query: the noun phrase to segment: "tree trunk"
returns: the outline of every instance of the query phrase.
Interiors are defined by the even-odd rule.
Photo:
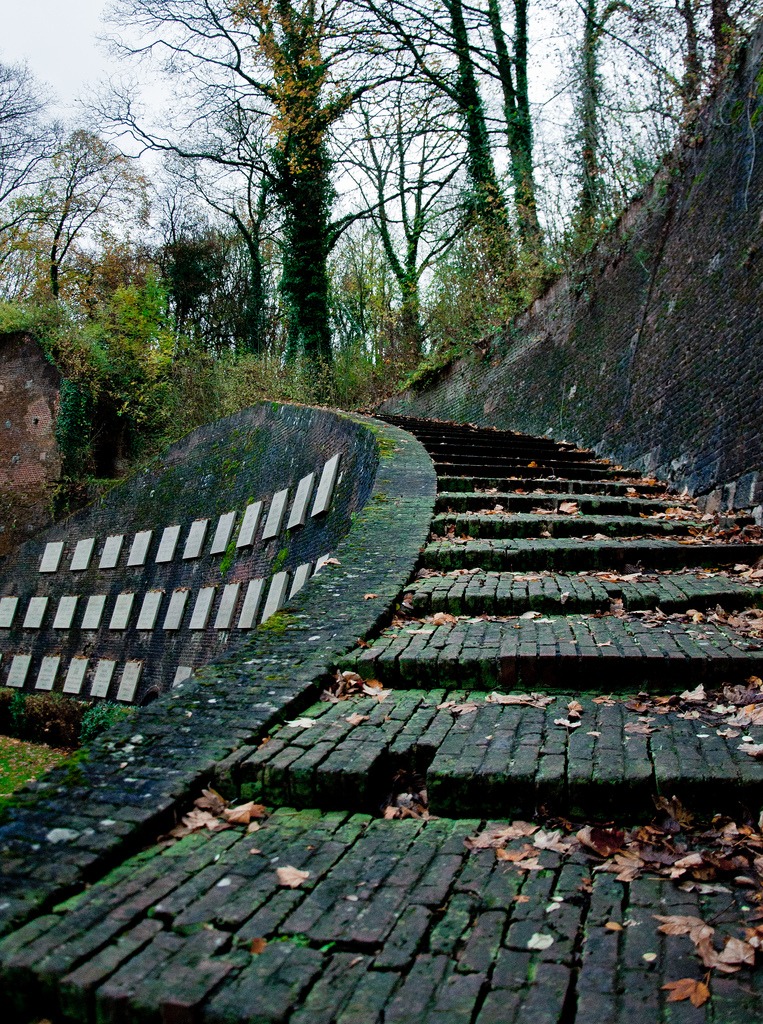
[[[488,0],[488,15],[497,61],[497,68],[503,96],[503,105],[511,163],[514,198],[520,237],[525,244],[536,246],[541,242],[541,232],[537,212],[536,192],[533,170],[533,141],[532,122],[529,102],[527,64],[528,56],[528,27],[527,0],[515,0],[515,19],[516,35],[514,61],[516,72],[516,86],[512,70],[512,62],[503,29],[499,0]]]
[[[593,226],[600,210],[602,185],[599,164],[599,118],[600,84],[598,68],[598,49],[600,38],[596,0],[586,0],[584,33],[581,57],[581,79],[579,109],[579,131],[581,170],[581,186],[579,200],[579,212],[580,228],[584,233]]]
[[[485,117],[470,49],[464,16],[462,0],[448,0],[447,5],[451,21],[451,28],[458,62],[457,97],[458,108],[465,122],[467,147],[467,165],[473,188],[473,194],[470,205],[473,211],[488,228],[508,229],[508,220],[506,208],[495,171]]]

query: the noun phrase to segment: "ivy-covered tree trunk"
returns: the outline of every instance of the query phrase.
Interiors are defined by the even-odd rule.
[[[308,361],[330,363],[332,356],[329,311],[329,285],[327,262],[330,246],[330,206],[332,191],[330,180],[330,164],[322,142],[312,146],[305,140],[297,140],[286,153],[279,154],[279,179],[275,195],[284,212],[283,268],[281,286],[287,325],[287,359],[293,360],[302,354]]]
[[[600,79],[598,63],[598,53],[601,35],[596,0],[586,0],[584,11],[585,20],[580,63],[580,85],[578,106],[580,159],[579,230],[585,233],[593,227],[601,208],[602,184],[599,163],[600,128],[599,123],[600,93]]]
[[[512,61],[503,27],[499,0],[488,0],[488,15],[496,58],[496,64],[503,97],[503,106],[510,157],[515,206],[520,237],[523,243],[536,247],[541,243],[542,234],[538,218],[533,163],[533,135],[528,83],[528,0],[515,0],[515,36],[513,65],[516,72],[516,82],[512,67]]]
[[[454,46],[458,62],[458,72],[456,89],[458,108],[464,120],[467,148],[467,165],[473,191],[471,202],[472,210],[488,229],[508,230],[508,219],[505,203],[496,174],[482,101],[477,81],[465,20],[462,0],[447,0]]]

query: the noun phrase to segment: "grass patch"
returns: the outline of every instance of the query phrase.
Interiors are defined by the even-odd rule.
[[[46,771],[71,756],[70,750],[32,743],[10,737],[0,736],[0,795],[9,795],[26,783],[35,780]]]

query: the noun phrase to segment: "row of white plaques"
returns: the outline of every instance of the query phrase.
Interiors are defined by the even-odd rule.
[[[117,665],[115,660],[103,658],[97,660],[90,682],[89,697],[108,698]],[[124,664],[115,697],[118,701],[130,702],[134,699],[143,669],[143,661],[131,660]],[[70,660],[62,692],[75,696],[82,694],[90,659],[78,655]],[[58,676],[62,658],[58,655],[42,657],[35,684],[35,691],[51,691]],[[30,654],[18,654],[13,657],[5,685],[18,688],[23,687],[29,674],[32,658]],[[193,673],[193,666],[178,666],[173,681],[173,687]]]
[[[312,575],[312,563],[306,563],[296,568],[289,589],[290,573],[278,572],[272,579],[261,619],[262,623],[281,608],[285,600],[294,596]],[[238,622],[238,629],[249,629],[257,617],[265,582],[262,578],[249,581]],[[92,679],[89,697],[107,698],[117,663],[114,659],[98,659]],[[132,660],[125,663],[116,695],[116,700],[129,702],[134,699],[144,662]],[[230,628],[241,584],[224,586],[215,621],[215,629]],[[62,692],[74,695],[81,693],[89,662],[88,658],[82,656],[71,658]],[[42,657],[34,688],[40,691],[52,690],[60,667],[61,655]],[[208,621],[216,587],[201,589],[194,607],[190,628],[203,629]],[[32,658],[30,654],[15,654],[4,685],[17,688],[23,687],[29,674]],[[181,619],[189,591],[174,591],[164,624],[164,629],[178,629],[180,620],[170,620],[176,599]],[[146,601],[157,594],[156,604],[151,605],[151,626],[141,626],[139,617],[137,628],[153,628],[162,594],[159,590],[146,594],[141,613],[147,608]],[[173,687],[192,674],[192,666],[178,666],[173,682]],[[315,574],[319,571],[330,556],[326,555],[316,562]],[[1,614],[4,601],[17,600],[5,597],[0,603]]]
[[[286,599],[295,596],[313,574],[313,564],[309,562],[298,566],[291,579],[289,572],[277,572],[271,580],[260,621],[264,622],[281,607]],[[248,631],[256,622],[266,581],[260,577],[248,582],[235,628]],[[237,582],[223,586],[212,627],[223,631],[233,628],[242,584]],[[200,588],[196,597],[188,626],[189,630],[204,630],[208,627],[218,588],[214,586]],[[137,630],[151,631],[155,628],[165,594],[163,590],[150,590],[144,595],[135,626]],[[172,591],[163,621],[163,630],[175,631],[181,628],[191,591],[185,587]],[[108,629],[125,631],[130,624],[136,593],[124,592],[117,596],[112,609]],[[88,596],[79,629],[89,631],[99,630],[103,621],[107,595]],[[80,597],[76,595],[65,595],[59,598],[52,625],[53,629],[68,630],[72,628]],[[42,627],[49,600],[48,596],[36,596],[29,599],[22,625],[23,629],[38,629]],[[19,597],[0,597],[0,628],[11,628],[16,614]],[[325,554],[315,565],[316,574],[330,557]]]
[[[261,541],[271,540],[280,534],[289,502],[290,489],[286,488],[274,494],[266,517],[263,516],[263,501],[258,501],[248,505],[243,516],[236,541],[236,549],[253,546],[259,524],[264,521]],[[338,453],[324,465],[310,513],[311,518],[329,511],[338,474],[340,458]],[[312,473],[299,480],[287,522],[287,529],[303,526],[308,519],[308,509],[313,493],[316,474]],[[200,518],[191,524],[186,537],[182,555],[183,560],[197,559],[202,555],[210,520]],[[234,510],[219,517],[209,551],[209,555],[219,555],[225,552],[233,534],[237,515]],[[182,528],[178,523],[163,530],[154,559],[155,563],[170,563],[175,556]],[[152,529],[135,533],[127,560],[127,567],[145,566],[153,537]],[[125,539],[124,533],[106,537],[99,561],[99,569],[109,569],[117,567]],[[69,566],[70,571],[83,571],[89,569],[96,543],[96,537],[80,539],[73,552]],[[50,574],[58,571],[64,554],[64,541],[54,541],[46,545],[39,568],[40,573]]]

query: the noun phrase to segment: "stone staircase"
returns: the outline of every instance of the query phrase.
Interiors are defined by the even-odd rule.
[[[422,553],[421,568],[392,623],[341,661],[340,678],[353,681],[359,692],[339,701],[330,692],[295,725],[282,728],[241,767],[242,794],[269,802],[375,811],[398,777],[424,779],[431,813],[459,817],[545,813],[624,821],[650,812],[654,797],[678,795],[700,812],[713,813],[720,799],[753,808],[763,792],[763,762],[747,753],[763,736],[751,711],[760,700],[763,724],[763,613],[763,573],[753,567],[763,555],[760,532],[751,518],[705,516],[694,502],[666,494],[665,487],[568,445],[505,432],[393,417],[389,421],[415,434],[431,454],[438,472],[439,491],[430,540]]]

